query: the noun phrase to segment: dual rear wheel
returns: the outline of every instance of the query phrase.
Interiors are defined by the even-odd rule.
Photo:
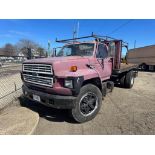
[[[120,83],[121,87],[130,88],[132,88],[134,84],[134,72],[132,71],[130,71],[128,72],[120,78]]]

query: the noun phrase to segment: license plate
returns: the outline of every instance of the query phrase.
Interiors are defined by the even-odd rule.
[[[40,96],[33,94],[33,100],[40,102]]]

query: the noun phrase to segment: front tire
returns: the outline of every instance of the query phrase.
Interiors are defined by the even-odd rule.
[[[102,94],[98,87],[95,87],[97,86],[91,84],[87,84],[81,88],[80,92],[76,100],[75,106],[76,107],[70,110],[71,114],[74,119],[75,120],[80,123],[81,123],[92,120],[97,114],[99,112],[102,102]]]

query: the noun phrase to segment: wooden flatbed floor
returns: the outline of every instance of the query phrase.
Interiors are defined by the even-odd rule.
[[[120,74],[120,73],[128,71],[132,69],[137,69],[138,65],[136,64],[131,64],[121,63],[120,68],[121,69],[115,69],[113,70],[113,74]]]

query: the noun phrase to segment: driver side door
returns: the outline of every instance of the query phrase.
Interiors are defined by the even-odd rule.
[[[99,74],[102,80],[109,79],[111,75],[112,71],[112,61],[111,57],[108,56],[108,49],[106,45],[102,43],[101,42],[98,46],[96,53],[96,58],[95,67],[97,70],[97,71]]]

